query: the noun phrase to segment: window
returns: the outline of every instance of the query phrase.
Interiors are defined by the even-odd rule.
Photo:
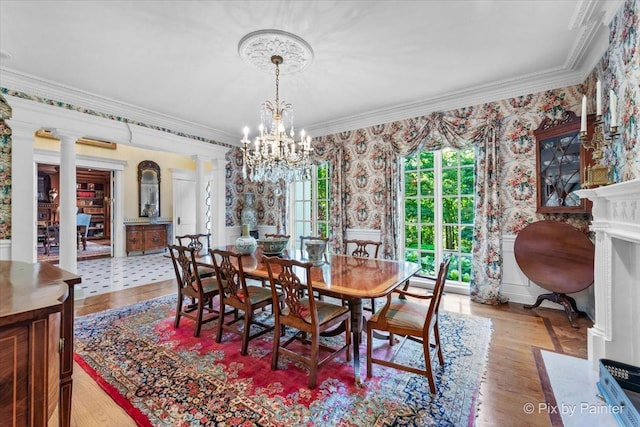
[[[206,184],[205,193],[205,210],[206,208],[205,215],[205,229],[207,232],[211,232],[212,220],[211,192],[211,181],[207,180]]]
[[[473,234],[474,164],[474,149],[472,147],[463,150],[447,149],[436,151],[419,151],[404,160],[404,189],[405,193],[404,206],[404,252],[406,260],[419,263],[422,268],[420,275],[435,276],[438,265],[445,255],[452,257],[447,280],[469,284],[471,277],[471,255]]]
[[[292,222],[293,238],[297,247],[299,243],[298,237],[310,235],[327,237],[329,232],[330,190],[330,170],[328,162],[318,166],[312,166],[311,175],[309,179],[294,181],[292,194],[293,200]]]

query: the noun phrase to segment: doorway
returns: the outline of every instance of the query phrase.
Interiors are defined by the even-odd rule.
[[[79,227],[77,260],[111,257],[113,253],[112,218],[112,210],[111,206],[113,175],[112,171],[89,168],[76,168],[76,201],[77,213],[86,215],[88,226]],[[58,263],[59,257],[59,242],[58,235],[59,207],[57,197],[60,190],[59,166],[39,163],[37,167],[37,189],[38,205],[37,218],[38,224],[37,231],[38,235],[37,256],[38,261]]]

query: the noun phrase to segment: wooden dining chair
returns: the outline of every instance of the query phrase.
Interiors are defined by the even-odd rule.
[[[168,247],[175,271],[178,289],[177,303],[174,327],[177,328],[182,317],[186,317],[195,321],[194,337],[198,337],[200,333],[202,325],[209,322],[214,321],[218,318],[219,311],[213,308],[213,300],[219,293],[217,280],[211,277],[205,278],[201,277],[197,272],[196,249],[178,245],[169,245]],[[185,306],[184,298],[191,298],[191,303]]]
[[[84,251],[86,251],[88,234],[91,222],[91,214],[78,213],[76,221],[77,231],[77,249],[79,249],[81,243]]]
[[[382,244],[381,241],[354,239],[343,239],[344,247],[344,253],[355,257],[372,258],[378,258],[379,251]],[[370,311],[375,311],[375,299],[371,297],[370,302],[371,306]]]
[[[208,251],[210,248],[210,241],[211,233],[200,233],[198,234],[189,234],[178,236],[176,238],[180,246],[185,246],[189,248],[193,248],[199,251]],[[211,266],[198,265],[198,273],[201,278],[214,277],[215,271]]]
[[[347,362],[351,360],[350,312],[348,308],[316,299],[314,296],[311,279],[312,263],[274,257],[263,257],[262,261],[266,264],[269,277],[274,310],[275,324],[271,370],[277,370],[279,355],[283,354],[307,365],[310,371],[308,382],[308,387],[312,389],[316,387],[318,369],[338,355],[346,351]],[[338,348],[330,347],[320,343],[320,333],[344,324],[345,336],[345,344]],[[281,342],[282,326],[287,326],[297,330],[286,342]],[[308,351],[298,352],[288,349],[289,345],[297,341],[309,347]],[[284,304],[279,303],[279,292],[280,288],[284,296]],[[297,276],[296,269],[303,274]],[[312,338],[309,342],[308,335]]]
[[[221,343],[223,330],[229,331],[238,335],[242,338],[241,355],[246,355],[249,341],[271,331],[274,327],[257,321],[254,317],[255,310],[266,308],[273,303],[270,289],[253,285],[247,285],[242,264],[242,254],[219,249],[208,249],[214,264],[220,297],[220,312],[216,342]],[[261,328],[255,333],[251,334],[251,325],[256,325]],[[233,318],[225,322],[226,316],[233,313]],[[278,294],[278,304],[282,298],[282,294]],[[233,309],[229,312],[225,311],[227,306]],[[237,322],[242,322],[241,327]],[[240,316],[239,311],[243,312]]]
[[[60,239],[59,238],[59,225],[55,224],[56,225],[47,225],[43,230],[43,239],[44,255],[51,255],[51,248],[54,246],[59,246]]]
[[[367,378],[372,376],[372,364],[374,363],[426,376],[428,380],[431,393],[435,395],[436,389],[432,365],[432,360],[437,353],[441,369],[445,366],[441,347],[438,321],[440,304],[448,271],[450,258],[440,263],[437,279],[432,293],[428,295],[414,293],[402,290],[396,290],[410,299],[393,298],[389,293],[385,306],[374,314],[367,322]],[[373,357],[373,330],[389,332],[389,346],[394,345],[394,334],[401,335],[405,338],[391,358],[383,359]],[[401,350],[407,339],[421,343],[423,347],[425,368],[420,369],[393,361]],[[422,300],[429,300],[429,304],[425,304]]]

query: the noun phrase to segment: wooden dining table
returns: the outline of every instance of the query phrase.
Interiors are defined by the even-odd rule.
[[[362,299],[366,299],[384,297],[417,273],[420,269],[419,265],[411,262],[380,259],[365,258],[336,254],[328,254],[322,265],[312,267],[311,272],[312,287],[320,294],[345,300],[350,308],[355,381],[358,386],[362,384],[360,373],[360,356],[359,347],[361,340],[363,325]],[[266,265],[262,262],[263,254],[260,246],[254,253],[242,257],[243,270],[247,277],[259,280],[269,280]],[[306,261],[301,250],[286,250],[278,256]],[[208,252],[201,252],[198,257],[198,262],[211,267],[212,263]],[[230,245],[219,248],[234,251],[236,246]],[[301,270],[299,277],[304,280],[305,276]]]

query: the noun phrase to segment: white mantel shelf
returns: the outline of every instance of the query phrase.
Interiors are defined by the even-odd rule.
[[[640,367],[640,178],[603,187],[576,191],[581,198],[589,198],[593,203],[592,214],[593,218],[590,228],[595,234],[595,245],[596,249],[594,271],[595,311],[595,324],[588,332],[588,357],[596,370],[600,358],[608,358]]]

